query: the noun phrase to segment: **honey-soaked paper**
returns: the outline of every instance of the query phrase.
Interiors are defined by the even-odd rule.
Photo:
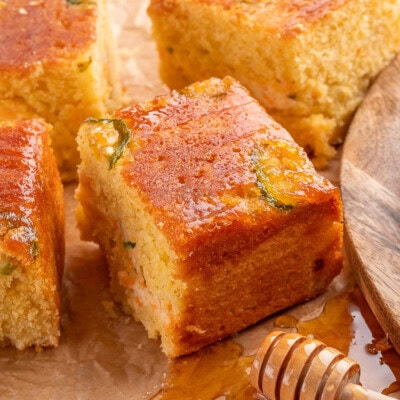
[[[142,325],[120,311],[117,305],[113,303],[108,287],[108,275],[105,262],[96,245],[80,241],[79,233],[76,227],[74,191],[76,186],[72,184],[65,187],[66,215],[66,258],[62,289],[63,301],[62,334],[59,347],[54,349],[18,351],[12,348],[0,349],[0,399],[31,399],[78,400],[124,399],[139,400],[163,397],[160,390],[174,363],[170,363],[160,350],[159,341],[149,340]],[[156,48],[151,37],[151,24],[146,13],[148,0],[109,0],[109,11],[121,61],[121,75],[127,102],[137,102],[150,99],[169,90],[162,84],[158,74],[158,62]],[[347,266],[340,277],[336,279],[325,294],[312,301],[285,312],[299,319],[309,319],[320,315],[327,298],[342,290],[350,284],[352,279]],[[276,315],[250,328],[228,340],[242,347],[242,356],[253,355],[266,334],[273,326]],[[241,394],[228,385],[218,399],[242,399]],[[333,162],[327,174],[334,182],[338,182],[338,162]],[[184,397],[167,397],[179,399],[208,399],[194,393]],[[215,365],[209,365],[211,373]]]

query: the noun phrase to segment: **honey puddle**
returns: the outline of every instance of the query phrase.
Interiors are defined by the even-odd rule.
[[[274,322],[274,326],[282,328],[296,328],[299,333],[305,335],[311,335],[328,345],[336,348],[357,362],[361,368],[361,384],[369,389],[386,394],[394,393],[400,390],[400,357],[387,340],[385,335],[358,287],[350,291],[342,293],[328,300],[323,311],[319,317],[310,321],[300,322],[291,316],[285,315],[280,316]]]
[[[248,377],[253,357],[246,357],[242,356],[242,347],[231,340],[227,340],[208,347],[192,355],[183,357],[177,360],[170,362],[168,373],[163,383],[162,388],[151,400],[207,400],[216,399],[220,400],[237,399],[254,399],[256,392],[250,385],[248,381]]]
[[[306,335],[311,334],[328,345],[336,348],[355,360],[361,365],[361,383],[370,389],[387,394],[393,393],[400,390],[400,357],[388,343],[383,332],[358,288],[351,291],[339,294],[328,300],[321,315],[315,319],[308,321],[299,321],[292,316],[285,314],[276,318],[274,323],[277,328],[294,328],[300,333]],[[152,400],[247,400],[260,398],[248,382],[248,375],[253,358],[242,356],[242,347],[230,339],[211,346],[191,355],[170,362],[168,372],[164,378],[162,387]]]

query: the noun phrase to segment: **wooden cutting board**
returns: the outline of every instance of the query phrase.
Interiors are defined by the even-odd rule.
[[[344,206],[345,228],[345,243],[360,286],[371,308],[396,349],[400,353],[400,177],[400,54],[381,74],[371,88],[352,122],[344,145],[341,172],[341,183]]]

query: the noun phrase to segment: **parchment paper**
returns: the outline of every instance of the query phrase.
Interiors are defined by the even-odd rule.
[[[66,254],[65,275],[63,279],[63,309],[61,342],[58,348],[36,352],[32,349],[21,352],[12,348],[0,349],[0,399],[77,399],[81,400],[102,399],[148,399],[159,390],[168,369],[168,361],[160,350],[158,342],[148,339],[144,328],[130,317],[123,314],[112,301],[108,288],[108,277],[104,260],[95,244],[80,242],[78,231],[75,226],[75,201],[73,197],[75,185],[65,186],[65,197],[67,214],[66,231]],[[121,72],[127,100],[134,102],[150,99],[156,95],[168,91],[158,77],[158,65],[156,49],[150,35],[150,22],[146,14],[148,0],[110,0],[109,8],[121,58]],[[343,289],[351,279],[347,266],[341,276],[334,281],[327,293],[312,301],[291,310],[290,314],[299,318],[308,319],[319,315],[327,297]],[[263,322],[237,335],[234,340],[242,345],[246,354],[253,354],[273,322],[273,318]],[[337,183],[339,161],[332,163],[327,173],[329,178]]]

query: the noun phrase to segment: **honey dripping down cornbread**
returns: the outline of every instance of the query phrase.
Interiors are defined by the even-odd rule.
[[[50,143],[49,134],[51,127],[42,120],[28,120],[21,122],[0,122],[0,346],[11,344],[20,349],[32,346],[57,346],[60,334],[60,283],[64,259],[64,210],[62,185]]]
[[[18,0],[8,1],[0,0],[0,118],[8,120],[17,120],[41,116],[54,126],[52,133],[52,145],[63,180],[67,181],[76,178],[76,167],[79,161],[75,138],[79,127],[86,117],[102,115],[120,101],[120,90],[112,39],[109,24],[105,0],[58,0],[46,1]]]
[[[110,119],[88,120],[81,127],[78,134],[78,145],[82,161],[78,169],[80,183],[76,194],[80,204],[77,215],[82,238],[99,243],[108,261],[113,295],[127,312],[143,323],[151,339],[161,336],[162,350],[171,358],[192,352],[218,339],[238,331],[279,310],[313,297],[322,292],[342,268],[342,214],[339,190],[317,174],[304,152],[283,128],[271,119],[261,107],[238,82],[228,77],[222,80],[214,78],[156,98],[149,102],[120,109]]]
[[[158,46],[161,77],[171,88],[179,89],[193,82],[215,76],[222,78],[227,75],[233,76],[249,89],[273,117],[289,131],[298,144],[304,147],[316,166],[322,168],[336,153],[335,146],[343,140],[349,122],[374,77],[394,56],[400,49],[400,0],[256,0],[250,1],[230,0],[151,0],[149,10],[153,25],[153,34]]]

